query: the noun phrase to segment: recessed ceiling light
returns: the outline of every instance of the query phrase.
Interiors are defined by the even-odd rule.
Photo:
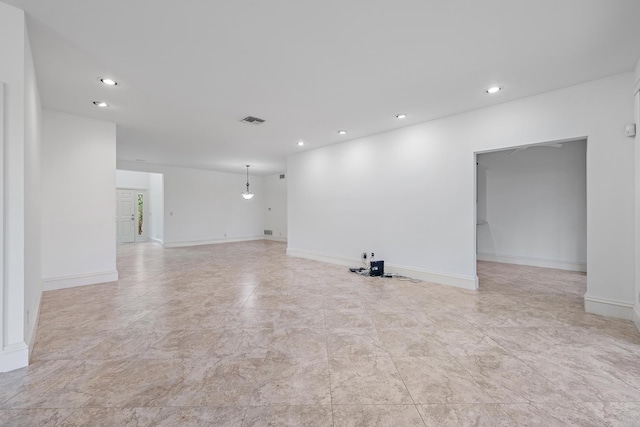
[[[101,78],[100,80],[103,84],[111,86],[114,86],[118,84],[115,80],[108,78]]]
[[[502,87],[500,86],[493,86],[486,89],[485,93],[490,94],[494,94],[502,90]]]
[[[304,141],[300,141],[296,144],[299,146],[304,146],[305,142],[304,144]]]
[[[408,115],[404,114],[400,113],[402,114],[398,114],[394,116],[399,119],[403,119],[407,117],[407,116]]]
[[[347,131],[345,130],[340,130],[336,132],[340,135],[344,135],[347,134]]]
[[[93,104],[99,107],[108,107],[108,104],[106,102],[100,101],[94,101]]]

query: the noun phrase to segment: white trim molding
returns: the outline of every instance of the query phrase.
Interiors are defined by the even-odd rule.
[[[529,257],[524,257],[505,255],[497,255],[485,253],[477,253],[477,260],[503,263],[521,265],[556,269],[583,272],[587,272],[587,267],[586,263],[574,261],[568,261],[539,258]]]
[[[264,236],[261,235],[257,236],[238,237],[232,238],[224,238],[204,240],[187,241],[177,242],[165,242],[163,245],[164,248],[174,248],[196,246],[205,245],[226,243],[241,242],[249,241],[264,240]]]
[[[632,303],[595,297],[585,294],[584,298],[585,302],[585,311],[589,313],[610,317],[628,320],[633,320],[634,316],[634,306]]]
[[[44,291],[48,291],[68,288],[89,285],[110,282],[114,282],[118,280],[118,273],[117,269],[112,271],[91,273],[78,275],[48,278],[43,280],[44,284]]]
[[[287,242],[287,238],[286,237],[272,236],[265,235],[264,238],[264,240],[274,241],[281,242]]]
[[[28,366],[29,354],[29,349],[25,342],[20,342],[12,344],[6,346],[0,350],[0,372],[6,372],[22,368]]]
[[[402,275],[414,279],[471,290],[478,290],[478,280],[477,276],[471,277],[434,272],[429,270],[399,265],[385,262],[385,272]],[[356,258],[349,258],[318,253],[297,249],[287,248],[286,255],[334,264],[353,267],[361,266],[361,260]]]
[[[41,303],[42,291],[40,291],[33,305],[30,309],[29,314],[29,323],[26,330],[25,341],[28,347],[29,355],[29,359],[34,347],[36,336],[37,327],[39,319],[40,307]],[[24,315],[27,316],[27,313]]]

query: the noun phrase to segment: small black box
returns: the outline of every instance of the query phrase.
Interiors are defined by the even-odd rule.
[[[384,273],[384,261],[380,260],[381,261],[371,261],[370,264],[370,276],[382,276]]]

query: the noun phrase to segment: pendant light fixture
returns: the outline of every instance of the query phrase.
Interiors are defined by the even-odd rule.
[[[251,165],[246,165],[247,169],[247,176],[246,191],[241,193],[244,199],[249,200],[253,198],[254,195],[251,191],[250,193],[249,184],[249,177],[248,173],[249,167]]]

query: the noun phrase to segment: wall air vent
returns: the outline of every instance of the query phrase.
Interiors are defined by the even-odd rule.
[[[279,177],[279,179],[285,179],[285,174],[280,174]]]
[[[273,231],[271,230],[264,230],[264,235],[273,235]]]
[[[258,125],[259,125],[265,122],[265,120],[257,117],[251,116],[247,116],[240,121],[243,122],[251,124]]]

